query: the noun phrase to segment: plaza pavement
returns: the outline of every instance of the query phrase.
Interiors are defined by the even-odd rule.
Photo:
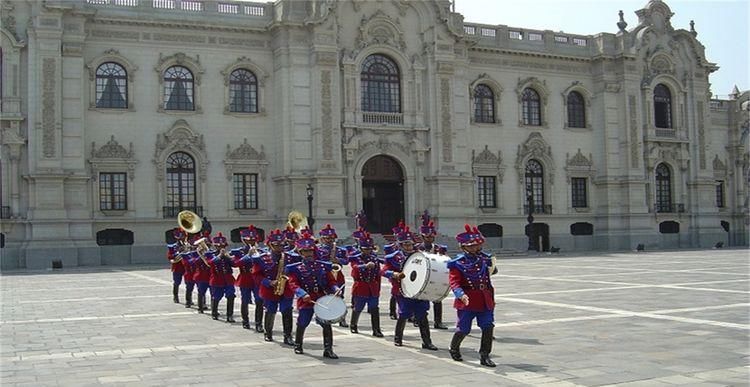
[[[358,336],[339,326],[334,328],[334,346],[340,360],[323,359],[321,329],[312,323],[306,332],[305,355],[295,355],[291,348],[281,345],[281,317],[276,318],[274,343],[264,342],[260,334],[240,328],[239,305],[235,307],[235,325],[215,320],[172,302],[170,276],[166,266],[73,268],[54,271],[5,271],[0,279],[0,386],[75,386],[104,385],[157,386],[173,385],[250,386],[279,385],[320,386],[374,385],[485,386],[489,385],[586,386],[612,385],[633,386],[748,386],[750,345],[749,250],[720,250],[542,255],[499,259],[500,273],[493,277],[496,292],[494,360],[499,366],[493,369],[478,365],[479,331],[475,328],[463,344],[464,363],[452,362],[447,350],[453,331],[432,330],[433,342],[441,349],[436,352],[421,350],[418,329],[408,324],[403,348],[392,345],[394,322],[388,318],[389,287],[385,281],[381,298],[381,317],[385,339],[371,337],[369,316],[363,312]],[[444,319],[449,323],[456,322],[451,297],[444,301]]]

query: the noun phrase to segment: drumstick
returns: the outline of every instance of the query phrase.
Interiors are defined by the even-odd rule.
[[[331,309],[329,308],[325,305],[321,303],[318,303],[314,301],[311,301],[313,304],[318,305],[323,308],[329,310]]]
[[[339,288],[334,294],[333,296],[336,297],[340,293],[343,288]],[[326,303],[326,305],[330,304],[330,303],[333,299],[334,298],[330,298]]]

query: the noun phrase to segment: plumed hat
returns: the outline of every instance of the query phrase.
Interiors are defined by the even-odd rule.
[[[456,235],[456,239],[458,243],[462,246],[467,246],[472,245],[481,244],[485,242],[485,240],[481,233],[478,231],[477,227],[472,227],[467,224],[465,226],[465,231]]]

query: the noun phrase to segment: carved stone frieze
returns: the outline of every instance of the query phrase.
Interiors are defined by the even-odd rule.
[[[44,157],[51,158],[56,156],[56,129],[57,125],[56,120],[56,68],[57,64],[55,58],[44,58],[42,61],[42,116],[41,124],[42,132],[42,147]]]
[[[243,143],[233,150],[229,144],[227,144],[226,160],[266,160],[266,156],[264,152],[263,146],[261,143],[261,151],[259,152],[253,147],[248,142],[247,138],[245,138]]]
[[[631,168],[639,168],[639,150],[638,127],[636,105],[636,95],[629,95],[628,98],[629,124],[629,133]]]
[[[360,50],[371,45],[385,45],[396,49],[402,52],[406,50],[406,43],[403,38],[404,32],[398,19],[394,19],[380,10],[378,10],[368,18],[364,14],[361,18],[357,40]]]
[[[110,141],[97,150],[95,142],[92,142],[92,146],[91,157],[94,158],[108,159],[109,158],[117,158],[128,159],[134,157],[133,144],[131,141],[128,150],[121,145],[115,140],[114,135],[112,135]]]
[[[479,154],[475,154],[475,151],[472,151],[473,158],[472,156],[474,166],[476,165],[499,166],[502,162],[501,151],[498,151],[497,155],[496,155],[488,149],[488,145],[485,145],[485,148]]]
[[[452,89],[450,84],[451,78],[441,78],[440,82],[441,104],[441,123],[442,129],[441,131],[443,162],[450,163],[453,161],[452,154],[452,136],[451,107],[452,109],[451,100],[452,100],[451,95]]]
[[[328,161],[333,160],[333,131],[332,108],[332,72],[329,70],[321,71],[321,115],[322,137],[322,159]]]

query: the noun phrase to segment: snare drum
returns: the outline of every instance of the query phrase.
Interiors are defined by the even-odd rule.
[[[442,300],[447,296],[450,290],[449,279],[449,270],[446,264],[452,259],[448,256],[422,252],[416,252],[409,257],[404,264],[403,268],[403,272],[405,276],[401,281],[401,292],[405,297],[415,299],[433,301],[433,302]]]
[[[326,324],[335,324],[345,319],[347,312],[347,306],[342,298],[332,295],[325,295],[316,300],[314,307],[314,313],[317,321]]]

